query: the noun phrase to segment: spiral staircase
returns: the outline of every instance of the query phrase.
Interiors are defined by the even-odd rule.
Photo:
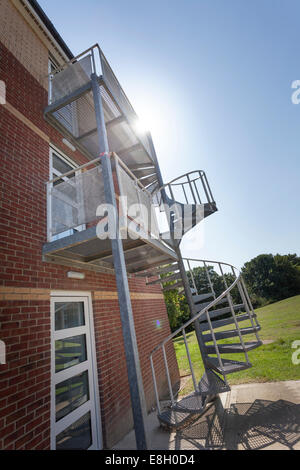
[[[162,238],[177,253],[177,262],[161,265],[135,274],[146,278],[147,285],[160,284],[164,292],[175,289],[185,293],[191,316],[187,322],[169,336],[152,351],[150,358],[159,422],[168,429],[179,429],[187,425],[205,411],[207,405],[216,395],[231,390],[226,376],[232,373],[251,368],[248,353],[262,344],[258,335],[260,327],[244,282],[241,273],[233,266],[224,262],[183,258],[180,249],[180,243],[184,235],[205,218],[218,210],[204,171],[195,171],[177,178],[154,192],[154,197],[160,210],[164,212],[168,220],[169,230],[161,234]],[[193,384],[193,392],[181,399],[172,382],[172,366],[166,349],[176,336],[182,338],[186,352],[186,361],[188,365],[190,378]],[[188,332],[194,328],[199,348],[199,361],[203,361],[204,373],[201,378],[197,377],[198,364],[193,363]],[[162,358],[164,369],[170,397],[161,397],[157,377]],[[235,354],[239,354],[238,360],[231,358]],[[201,282],[196,274],[201,274]]]

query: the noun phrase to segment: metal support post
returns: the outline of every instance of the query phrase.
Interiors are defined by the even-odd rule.
[[[134,424],[137,448],[139,450],[147,450],[147,439],[145,426],[146,412],[146,403],[145,399],[140,365],[132,309],[122,242],[119,231],[119,224],[111,164],[109,154],[109,150],[103,110],[99,84],[97,75],[92,73],[91,78],[99,142],[99,149],[101,158],[106,203],[112,205],[116,211],[116,237],[111,239],[111,242],[114,264],[121,318],[129,383]]]

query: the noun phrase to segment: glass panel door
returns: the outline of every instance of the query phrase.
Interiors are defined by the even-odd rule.
[[[89,297],[57,297],[51,297],[52,331],[52,416],[52,448],[57,450],[72,449],[83,450],[99,448],[99,428],[95,390],[95,361],[91,338],[89,315]]]

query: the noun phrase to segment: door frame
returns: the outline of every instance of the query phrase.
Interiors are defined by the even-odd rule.
[[[97,365],[96,350],[94,325],[93,316],[93,309],[91,292],[83,291],[73,291],[55,290],[50,292],[51,344],[51,382],[50,386],[51,404],[50,422],[51,450],[56,450],[56,436],[55,427],[57,424],[56,420],[55,397],[55,351],[54,346],[55,336],[55,327],[54,302],[62,300],[69,301],[81,301],[84,299],[87,306],[87,311],[85,314],[88,322],[88,326],[90,350],[90,362],[88,369],[92,374],[93,379],[92,381],[93,385],[92,394],[94,400],[95,416],[95,432],[96,442],[93,442],[91,449],[95,450],[99,450],[103,449],[103,438],[102,434],[100,402]],[[82,327],[74,328],[74,330],[78,330]]]

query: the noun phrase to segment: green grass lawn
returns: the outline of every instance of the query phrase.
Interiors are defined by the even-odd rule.
[[[300,380],[300,365],[294,365],[292,362],[292,353],[296,351],[291,346],[294,340],[300,340],[300,295],[255,310],[262,329],[259,334],[261,340],[273,340],[272,344],[265,344],[258,348],[248,353],[250,362],[254,366],[247,370],[228,375],[228,380],[230,384],[292,380]],[[195,333],[193,331],[187,335],[190,352],[197,379],[199,380],[203,373],[203,365],[196,340]],[[185,376],[190,374],[189,366],[185,351],[185,346],[182,337],[179,337],[174,340],[174,344],[181,376]],[[221,356],[225,358],[239,360],[244,362],[246,357],[242,354],[230,354]],[[182,394],[186,394],[192,390],[192,383],[190,379],[182,390]],[[239,341],[238,338],[222,340],[222,343],[234,343]],[[243,336],[245,342],[255,340],[255,335]],[[231,325],[218,329],[217,331],[233,329],[235,325]],[[248,326],[248,322],[242,322],[241,326]]]

